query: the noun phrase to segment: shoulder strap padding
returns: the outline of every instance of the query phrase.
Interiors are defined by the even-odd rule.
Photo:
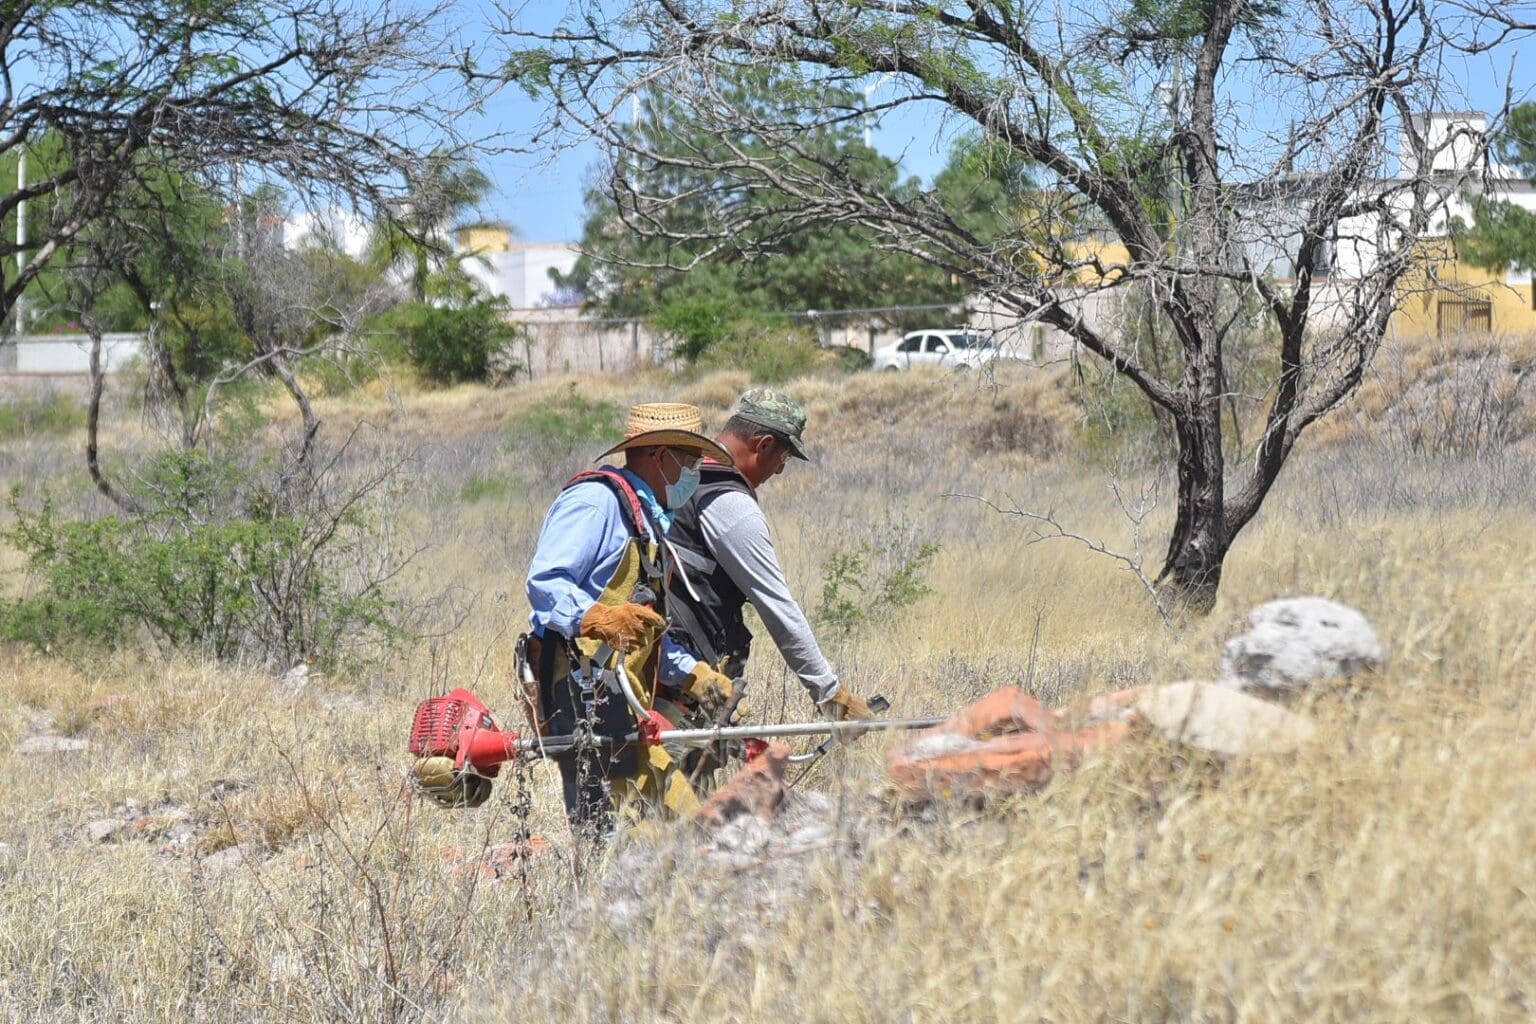
[[[610,467],[601,467],[597,469],[583,471],[574,476],[562,487],[562,491],[582,482],[595,481],[602,482],[609,486],[619,498],[621,510],[633,536],[643,536],[646,532],[640,524],[649,522],[638,494],[632,485],[617,469]]]

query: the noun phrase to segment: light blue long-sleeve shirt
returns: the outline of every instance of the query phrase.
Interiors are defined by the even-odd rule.
[[[545,516],[525,586],[532,611],[529,620],[535,634],[541,637],[549,627],[570,638],[578,635],[580,622],[614,574],[630,536],[616,493],[602,481],[583,481],[561,492]],[[697,658],[668,638],[662,639],[660,677],[670,684],[684,679],[697,663]],[[650,514],[642,526],[652,538],[657,524],[665,531],[672,519],[643,480],[626,469],[620,469]]]

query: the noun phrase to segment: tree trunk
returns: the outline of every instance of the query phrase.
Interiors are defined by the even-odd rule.
[[[1229,543],[1224,510],[1224,458],[1222,448],[1221,402],[1219,386],[1220,372],[1218,355],[1213,364],[1198,370],[1197,396],[1183,415],[1174,417],[1178,444],[1176,518],[1165,561],[1156,581],[1174,609],[1204,615],[1213,608]]]

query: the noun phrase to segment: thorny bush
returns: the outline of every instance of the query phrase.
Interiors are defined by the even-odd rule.
[[[113,648],[147,642],[162,651],[191,650],[220,659],[283,666],[300,657],[329,658],[343,647],[395,637],[397,606],[383,586],[402,566],[380,552],[378,498],[390,471],[337,496],[316,480],[297,488],[280,476],[184,450],[158,456],[140,482],[142,512],[76,520],[62,519],[47,496],[36,509],[25,508],[17,489],[10,495],[14,524],[2,536],[25,557],[30,586],[20,599],[0,605],[0,637],[46,650],[81,646]]]
[[[940,548],[937,542],[920,539],[899,524],[890,521],[853,547],[834,551],[823,566],[821,598],[815,616],[820,626],[847,636],[865,623],[881,621],[933,592],[927,578],[931,561]]]

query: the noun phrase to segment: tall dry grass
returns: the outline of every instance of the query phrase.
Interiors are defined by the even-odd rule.
[[[929,375],[803,379],[788,387],[810,407],[817,463],[793,468],[763,491],[792,587],[814,609],[829,556],[896,531],[941,545],[926,580],[932,592],[900,615],[827,640],[832,661],[855,688],[889,695],[900,715],[946,711],[1001,684],[1021,684],[1051,701],[1139,682],[1207,677],[1250,606],[1281,594],[1319,593],[1358,606],[1379,627],[1392,659],[1384,673],[1307,708],[1322,728],[1304,756],[1216,766],[1155,745],[1123,749],[1027,798],[914,813],[890,805],[881,790],[882,739],[868,738],[806,782],[842,808],[832,843],[799,856],[789,885],[766,891],[758,873],[702,860],[689,832],[647,827],[598,863],[572,849],[547,765],[502,781],[486,808],[452,815],[413,801],[405,784],[404,730],[417,698],[458,684],[474,687],[504,720],[515,719],[509,650],[526,614],[520,579],[554,488],[602,446],[555,452],[507,431],[525,409],[560,396],[568,381],[550,380],[505,392],[361,393],[323,401],[328,430],[365,420],[379,428],[360,443],[420,448],[416,499],[396,527],[429,546],[408,586],[420,601],[451,595],[434,627],[452,632],[322,673],[296,704],[274,698],[270,678],[221,666],[116,655],[70,661],[17,650],[0,653],[0,758],[0,1018],[16,1021],[571,1020],[1522,1020],[1531,1017],[1536,955],[1531,676],[1536,668],[1536,457],[1524,443],[1454,459],[1367,430],[1300,453],[1231,557],[1215,613],[1172,633],[1122,566],[953,493],[1054,512],[1073,529],[1134,554],[1132,533],[1102,475],[1079,455],[1070,397],[1059,378],[1026,374],[990,383]],[[585,393],[620,406],[650,397],[695,400],[718,425],[745,378],[724,373],[691,380],[579,381]],[[79,475],[71,442],[31,439],[4,464],[30,487]],[[532,831],[555,847],[490,879],[447,866]],[[767,648],[753,666],[768,717],[802,718],[809,704]],[[90,741],[83,753],[19,755],[18,741],[48,729]],[[134,813],[151,819],[140,834],[90,841],[90,822]],[[1149,572],[1170,517],[1158,508],[1142,543]],[[196,830],[180,848],[172,841],[183,819]]]

